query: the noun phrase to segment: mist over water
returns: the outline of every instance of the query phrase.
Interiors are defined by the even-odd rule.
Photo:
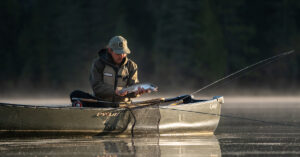
[[[232,94],[228,95],[220,95],[225,97],[225,104],[223,104],[222,108],[237,107],[241,108],[256,107],[267,107],[271,108],[282,107],[300,107],[300,96],[296,95],[292,95],[288,96],[284,95],[247,95],[237,95]],[[19,104],[32,105],[68,105],[71,103],[69,97],[55,97],[44,95],[42,96],[34,97],[24,97],[20,96],[12,97],[0,97],[0,102],[5,103]],[[158,98],[170,98],[175,97],[180,95],[178,93],[170,94],[157,94],[153,93],[151,94],[146,94],[137,98],[132,99],[132,101],[140,101]],[[193,98],[204,100],[212,99],[212,97],[218,95],[197,95]],[[239,105],[241,104],[248,104],[246,105]],[[182,93],[188,93],[187,91]]]

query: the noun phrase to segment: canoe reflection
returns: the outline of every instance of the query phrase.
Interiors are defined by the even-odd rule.
[[[188,136],[180,137],[176,136],[160,137],[150,137],[128,138],[120,138],[102,137],[75,139],[30,139],[0,140],[0,156],[88,156],[109,157],[132,156],[141,156],[145,157],[162,156],[194,156],[221,157],[221,152],[219,143],[215,136]]]

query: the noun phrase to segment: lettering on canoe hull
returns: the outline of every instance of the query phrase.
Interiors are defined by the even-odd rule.
[[[105,124],[109,118],[110,119],[112,117],[117,117],[119,114],[119,112],[98,112],[96,115],[96,117],[98,117],[102,119],[104,119],[103,122],[103,124]]]
[[[96,117],[115,117],[119,115],[119,113],[118,112],[112,113],[114,112],[98,112],[96,115]]]

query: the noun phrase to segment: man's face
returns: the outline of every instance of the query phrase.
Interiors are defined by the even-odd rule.
[[[117,54],[110,49],[109,51],[112,57],[114,62],[118,65],[121,64],[121,63],[123,60],[127,55],[128,54]]]

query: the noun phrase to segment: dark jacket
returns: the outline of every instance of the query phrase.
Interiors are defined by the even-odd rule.
[[[133,85],[139,82],[138,80],[137,67],[136,63],[129,59],[127,57],[123,59],[122,63],[118,66],[114,64],[112,56],[108,53],[107,49],[101,49],[99,52],[99,57],[93,62],[90,74],[90,83],[92,87],[95,96],[103,100],[115,102],[126,101],[126,99],[131,97],[135,97],[133,94],[123,97],[115,95],[115,91],[117,88],[121,89],[121,88]]]

